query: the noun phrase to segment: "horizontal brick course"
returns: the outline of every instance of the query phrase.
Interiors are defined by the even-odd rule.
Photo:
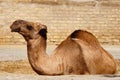
[[[0,5],[0,44],[24,44],[26,43],[21,35],[20,35],[16,33],[11,33],[10,30],[9,26],[13,23],[12,22],[18,19],[23,19],[28,21],[39,22],[43,24],[47,25],[48,31],[48,44],[58,44],[63,40],[75,30],[77,29],[81,29],[89,31],[93,33],[98,39],[101,43],[102,44],[116,45],[120,45],[120,5],[119,7],[120,1],[118,0],[110,0],[110,2],[107,2],[107,0],[98,0],[101,1],[96,3],[96,0],[93,0],[95,3],[94,7],[92,4],[87,5],[90,1],[86,2],[88,3],[79,2],[77,2],[84,5],[72,5],[72,2],[71,5],[48,5],[44,4],[28,3],[15,3],[1,2]],[[117,4],[116,6],[114,5]],[[29,1],[31,0],[27,0]]]

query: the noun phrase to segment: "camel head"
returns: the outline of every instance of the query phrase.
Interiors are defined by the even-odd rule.
[[[46,26],[39,23],[35,23],[22,20],[18,20],[14,21],[10,27],[11,28],[11,32],[17,32],[22,35],[25,39],[25,40],[36,39],[34,38],[43,37],[46,41],[47,38],[47,34],[46,36],[47,31],[47,27]]]

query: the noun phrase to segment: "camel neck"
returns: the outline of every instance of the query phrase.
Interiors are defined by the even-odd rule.
[[[33,53],[38,53],[39,55],[46,54],[46,40],[44,38],[40,37],[36,39],[32,39],[32,40],[27,41],[27,48],[30,53],[32,52],[32,55]],[[38,52],[39,52],[39,53]]]
[[[39,59],[41,59],[47,55],[46,52],[46,40],[44,38],[40,37],[36,39],[34,39],[27,41],[27,45],[28,57],[30,63],[33,68],[33,69],[37,69],[37,67],[36,63],[40,62],[39,61]]]
[[[46,53],[46,40],[42,37],[37,37],[39,38],[28,40],[27,43],[27,47],[28,55],[28,59],[32,67],[37,73],[38,70],[41,74],[42,70],[40,67],[40,65],[36,64],[41,62],[39,60],[46,58],[47,54]]]

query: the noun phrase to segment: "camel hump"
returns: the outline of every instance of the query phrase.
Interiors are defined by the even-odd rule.
[[[81,35],[81,37],[85,36],[89,36],[92,37],[90,36],[94,37],[95,36],[91,33],[87,31],[78,29],[79,30],[75,30],[70,36],[72,38],[77,38],[79,36],[80,37]]]
[[[87,31],[78,29],[79,30],[75,30],[70,36],[72,38],[77,38],[79,35],[79,37],[82,36],[80,37],[87,36],[91,36],[89,35],[94,36],[93,34]]]
[[[71,35],[70,37],[73,38],[75,38],[79,35],[77,34],[83,30],[75,30]]]
[[[94,47],[99,45],[99,43],[96,37],[91,33],[87,31],[83,30],[75,30],[70,36],[71,39],[74,40],[81,40],[92,46],[94,45]]]

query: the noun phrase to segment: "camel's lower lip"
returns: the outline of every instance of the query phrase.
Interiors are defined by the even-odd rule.
[[[15,28],[17,29],[11,29],[11,32],[20,32],[20,28]]]
[[[14,32],[14,30],[11,30],[11,32]]]

